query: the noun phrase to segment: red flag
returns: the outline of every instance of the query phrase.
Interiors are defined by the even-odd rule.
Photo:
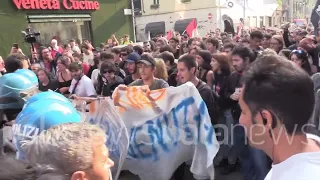
[[[166,37],[168,39],[166,40],[170,40],[173,36],[173,34],[172,30],[169,30]]]
[[[196,19],[193,19],[186,28],[186,31],[189,36],[189,37],[193,37],[194,31],[196,30],[197,26],[197,24]]]

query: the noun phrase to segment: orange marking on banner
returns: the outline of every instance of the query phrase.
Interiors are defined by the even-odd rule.
[[[136,103],[136,104],[139,108],[143,108],[144,106],[149,104],[149,101],[143,93],[142,89],[138,89],[140,90],[136,92],[138,93],[134,93],[132,98],[133,98]]]
[[[119,109],[118,110],[119,113],[124,113],[127,109],[123,107],[118,106]]]
[[[114,98],[113,99],[114,105],[120,107],[122,110],[123,108],[123,111],[127,110],[125,107],[120,104],[120,95],[119,90],[120,90],[118,87],[114,93]]]
[[[139,109],[142,107],[143,107],[140,103],[139,105],[139,100],[140,96],[141,92],[140,94],[140,89],[136,88],[138,87],[133,87],[132,89],[131,96],[127,96],[127,98],[132,104],[133,102],[133,107]]]
[[[125,103],[128,105],[133,107],[134,108],[140,109],[138,108],[140,107],[136,105],[134,101],[134,99],[132,99],[132,95],[130,94],[134,94],[136,91],[136,87],[131,87],[133,88],[127,89],[126,94],[127,99],[129,102],[130,103]]]
[[[127,107],[130,106],[135,109],[152,108],[154,100],[155,102],[164,98],[166,94],[166,89],[162,89],[151,91],[148,88],[145,93],[141,87],[127,87],[126,90],[124,97],[126,98],[122,99],[118,88],[114,93],[114,105],[118,106],[119,107],[119,111],[123,113],[123,112],[127,110],[126,106]],[[155,98],[154,98],[150,95],[155,93],[157,93],[160,95]]]
[[[96,111],[96,101],[92,101],[89,105],[89,112],[91,113],[95,113]]]
[[[132,96],[127,96],[128,99],[130,99],[130,101],[134,103],[133,106],[134,108],[138,109],[142,109],[144,106],[149,104],[149,100],[147,99],[143,93],[142,89],[137,87],[136,87],[133,89]]]
[[[152,99],[155,101],[158,101],[164,98],[166,94],[166,89],[159,89],[157,90],[147,92],[147,95],[150,96],[151,96],[151,93],[158,93],[161,94],[157,97]]]

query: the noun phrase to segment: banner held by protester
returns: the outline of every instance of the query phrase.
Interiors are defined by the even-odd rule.
[[[170,88],[151,91],[146,87],[129,87],[121,86],[116,89],[113,95],[113,104],[111,105],[110,100],[96,100],[88,105],[89,111],[87,114],[87,120],[91,123],[100,125],[107,133],[109,138],[107,144],[111,156],[117,159],[120,154],[119,168],[123,160],[123,154],[127,152],[127,156],[122,168],[124,170],[129,170],[143,180],[168,180],[182,162],[192,161],[191,172],[197,177],[205,177],[212,180],[214,176],[213,160],[218,151],[219,147],[209,115],[206,106],[196,88],[190,82],[179,87],[170,87]],[[129,135],[129,139],[126,140],[126,131]],[[126,141],[130,144],[127,147]]]

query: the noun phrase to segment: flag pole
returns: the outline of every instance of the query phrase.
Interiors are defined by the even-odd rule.
[[[148,33],[148,41],[151,41],[151,34],[149,30]]]

